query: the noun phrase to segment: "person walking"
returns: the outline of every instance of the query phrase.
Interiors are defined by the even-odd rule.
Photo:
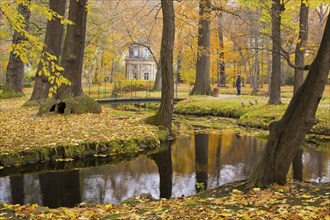
[[[238,73],[236,78],[235,85],[237,89],[237,94],[238,96],[241,95],[241,80],[242,82],[240,73]]]

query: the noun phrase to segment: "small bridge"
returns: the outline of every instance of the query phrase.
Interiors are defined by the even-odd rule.
[[[133,104],[150,103],[160,103],[161,101],[161,99],[159,98],[139,98],[141,99],[135,98],[137,99],[133,98],[122,99],[116,98],[118,99],[96,99],[96,101],[102,105],[107,105],[124,104]],[[175,98],[174,100],[174,104],[175,104],[180,101],[184,100],[186,99],[180,98]]]

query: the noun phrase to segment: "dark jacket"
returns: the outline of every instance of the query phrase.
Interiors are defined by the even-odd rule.
[[[239,75],[237,75],[236,82],[235,81],[235,86],[239,86],[240,88],[241,84],[241,76]]]

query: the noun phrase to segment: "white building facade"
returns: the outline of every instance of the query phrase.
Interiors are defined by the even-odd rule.
[[[129,47],[129,55],[125,58],[126,72],[127,79],[133,79],[151,81],[155,81],[155,80],[157,69],[156,63],[154,61],[149,51],[146,47],[135,44],[131,44]]]

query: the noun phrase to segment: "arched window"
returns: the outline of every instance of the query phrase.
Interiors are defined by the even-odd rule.
[[[149,73],[144,73],[144,80],[149,80]]]

